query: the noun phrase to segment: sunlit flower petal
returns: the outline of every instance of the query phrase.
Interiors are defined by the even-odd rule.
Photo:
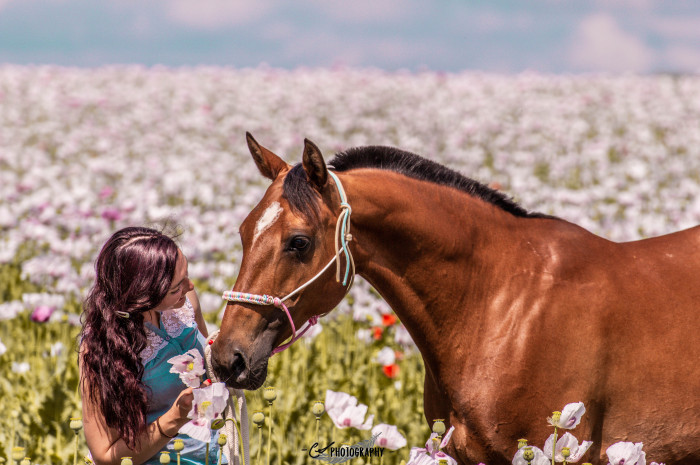
[[[170,373],[177,373],[182,381],[189,387],[199,387],[201,381],[200,377],[205,373],[204,363],[200,352],[196,349],[191,349],[185,354],[173,357],[168,360],[168,363],[173,365],[170,370]]]
[[[359,404],[356,398],[346,393],[327,390],[325,402],[326,410],[333,423],[339,428],[343,428],[352,427],[363,430],[369,430],[372,426],[374,415],[370,415],[365,422],[365,416],[369,407],[363,404]]]
[[[396,450],[406,446],[407,442],[406,438],[399,432],[396,426],[385,424],[380,424],[372,427],[372,435],[381,434],[376,440],[375,445],[379,447],[383,447],[392,450]]]
[[[612,445],[605,451],[609,461],[609,465],[646,465],[646,455],[642,448],[644,443],[619,442]]]
[[[574,429],[580,422],[582,417],[586,410],[583,402],[573,403],[567,404],[561,412],[561,417],[557,420],[550,417],[548,421],[550,425],[565,429]]]
[[[206,387],[193,389],[193,395],[194,397],[192,410],[188,414],[188,418],[193,419],[183,426],[179,432],[204,442],[209,442],[211,438],[211,422],[222,417],[222,413],[225,408],[229,396],[229,392],[224,383],[218,382]]]

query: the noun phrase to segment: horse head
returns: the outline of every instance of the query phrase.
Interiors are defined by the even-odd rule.
[[[333,277],[337,267],[350,267],[351,257],[345,241],[351,238],[347,233],[340,238],[341,248],[336,250],[336,228],[344,195],[338,191],[334,175],[329,172],[319,149],[310,140],[305,140],[302,163],[292,167],[260,144],[247,132],[247,143],[251,154],[261,174],[273,181],[263,198],[242,223],[239,230],[243,248],[242,264],[233,290],[223,294],[229,300],[218,336],[212,346],[212,362],[217,375],[231,387],[250,390],[259,388],[266,378],[268,360],[286,339],[298,337],[297,329],[335,307],[345,295],[351,283],[352,275],[339,282]]]

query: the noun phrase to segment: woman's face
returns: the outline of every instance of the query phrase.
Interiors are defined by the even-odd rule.
[[[153,310],[160,312],[182,307],[185,303],[187,293],[193,289],[193,285],[188,276],[188,263],[186,258],[182,252],[178,249],[178,256],[174,275],[170,289],[165,297]]]

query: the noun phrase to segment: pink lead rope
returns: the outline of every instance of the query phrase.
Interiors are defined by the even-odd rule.
[[[329,175],[334,179],[340,195],[341,203],[341,208],[336,227],[336,238],[335,243],[336,253],[326,266],[311,279],[283,298],[270,296],[231,291],[223,291],[222,298],[227,301],[240,302],[261,305],[272,305],[283,310],[289,320],[292,330],[292,340],[274,349],[272,355],[284,350],[297,340],[313,326],[318,323],[319,315],[314,315],[307,321],[307,325],[297,334],[293,319],[284,301],[298,293],[317,279],[335,262],[337,266],[336,281],[340,282],[341,267],[340,258],[341,253],[346,256],[346,271],[342,283],[346,288],[346,294],[352,285],[355,273],[354,262],[347,243],[353,239],[350,233],[350,219],[351,209],[347,201],[343,187],[336,175],[329,170]]]

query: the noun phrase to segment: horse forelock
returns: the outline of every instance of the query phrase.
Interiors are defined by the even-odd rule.
[[[301,163],[299,163],[292,168],[287,174],[283,183],[283,192],[282,196],[286,199],[290,207],[293,212],[301,215],[310,222],[316,224],[320,219],[320,208],[318,202],[318,194],[308,181],[306,174]]]
[[[499,207],[505,211],[519,217],[549,217],[548,215],[528,211],[519,205],[504,193],[500,192],[443,165],[410,152],[386,146],[367,146],[352,148],[338,154],[329,162],[329,166],[339,172],[362,168],[372,168],[392,171],[413,178],[455,188]]]

